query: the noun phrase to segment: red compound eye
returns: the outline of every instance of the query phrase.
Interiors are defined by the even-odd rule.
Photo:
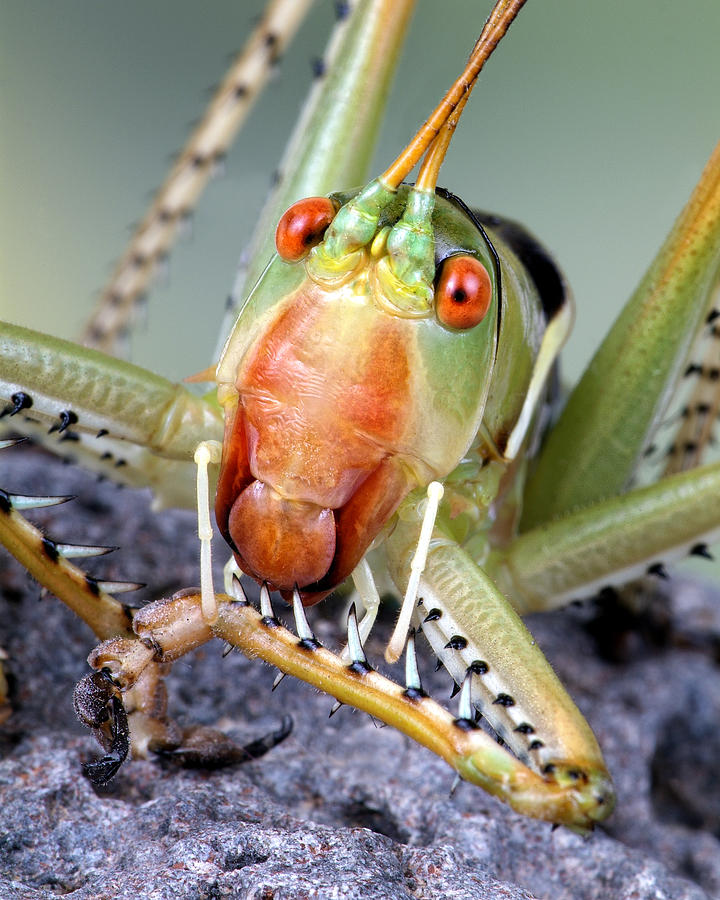
[[[492,298],[492,283],[488,272],[484,265],[472,255],[458,255],[447,259],[443,262],[435,292],[437,316],[441,323],[451,328],[461,330],[472,328],[481,322],[489,310]]]
[[[275,240],[277,251],[281,258],[288,262],[296,262],[304,258],[314,246],[322,241],[325,231],[335,216],[336,208],[330,199],[323,197],[314,197],[300,200],[288,208],[279,221],[276,231]]]

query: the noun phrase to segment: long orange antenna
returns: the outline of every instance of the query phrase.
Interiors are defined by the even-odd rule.
[[[479,74],[488,58],[505,34],[526,0],[498,0],[485,25],[464,70],[448,91],[442,101],[403,151],[379,179],[388,189],[395,190],[411,171],[456,110],[463,108]],[[437,146],[439,157],[438,170],[454,127],[454,123],[450,128],[446,141],[444,136]]]
[[[438,179],[440,169],[461,114],[469,96],[469,92],[463,96],[430,145],[426,153],[419,171],[416,183],[416,189],[426,191],[434,192]]]

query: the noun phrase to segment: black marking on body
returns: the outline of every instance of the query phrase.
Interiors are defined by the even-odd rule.
[[[59,413],[59,422],[53,424],[49,429],[48,434],[51,434],[56,432],[60,434],[67,431],[68,428],[78,422],[78,416],[73,410],[64,410]]]
[[[656,563],[649,566],[647,570],[647,574],[651,575],[663,580],[669,580],[669,575],[665,567],[662,563]]]
[[[462,650],[466,648],[469,641],[464,637],[460,635],[453,635],[447,643],[443,649]]]
[[[260,620],[260,624],[264,626],[270,628],[281,627],[281,623],[276,617],[272,616],[262,616]]]
[[[505,693],[499,693],[493,702],[493,705],[498,705],[507,708],[515,705],[515,701],[513,697]]]
[[[107,435],[110,432],[106,429],[102,428],[96,433],[96,438],[101,438]]]
[[[550,775],[554,773],[556,769],[555,764],[551,763],[547,763],[542,769],[542,773],[546,775]]]
[[[510,247],[519,258],[536,287],[547,321],[551,321],[563,307],[567,305],[567,291],[564,279],[552,257],[542,244],[523,226],[518,223],[495,214],[474,210],[475,215],[481,223],[493,229]]]
[[[53,562],[57,562],[60,556],[60,555],[55,542],[45,536],[41,537],[41,543],[42,549],[46,556]]]
[[[453,720],[453,724],[462,731],[466,731],[465,732],[477,730],[479,726],[473,719],[463,718],[457,718]]]
[[[716,309],[712,309],[709,313],[706,320],[706,324],[711,325],[716,319],[720,318],[720,310]]]
[[[536,739],[531,742],[529,746],[529,750],[532,751],[538,750],[545,746],[543,741]]]
[[[85,582],[87,587],[91,594],[95,596],[100,596],[100,587],[97,580],[92,576],[86,573],[85,574]]]
[[[312,72],[315,79],[320,79],[324,77],[327,71],[327,66],[324,59],[320,57],[317,57],[312,60],[311,65]]]
[[[569,769],[565,771],[567,775],[571,780],[576,782],[581,781],[584,783],[588,783],[588,775],[583,770],[577,769]]]
[[[709,550],[707,544],[700,543],[693,546],[690,551],[690,555],[698,556],[699,557],[710,560],[714,560],[714,556]]]
[[[474,660],[468,667],[468,671],[472,672],[472,674],[480,676],[487,674],[489,670],[489,665],[485,661],[481,660]]]
[[[514,729],[515,732],[526,735],[535,734],[535,728],[527,722],[523,722]]]
[[[304,638],[298,640],[298,647],[310,651],[314,651],[322,646],[318,640],[314,638],[308,639]]]
[[[348,671],[359,676],[363,676],[373,671],[372,667],[364,660],[353,660],[347,667]]]
[[[16,415],[23,410],[31,408],[33,404],[31,396],[26,393],[21,391],[11,395],[10,399],[11,403],[4,408],[0,414],[0,418],[7,416],[12,416]]]
[[[272,32],[268,32],[264,38],[265,45],[269,52],[269,59],[271,67],[279,64],[281,57],[278,43],[279,45],[278,35]]]
[[[350,4],[345,0],[338,0],[335,4],[335,16],[338,21],[344,21],[348,16],[350,12]]]
[[[10,499],[10,495],[4,490],[0,488],[0,512],[7,514],[11,513],[12,507],[12,503]]]
[[[415,702],[423,699],[428,696],[426,692],[420,687],[409,687],[404,690],[403,694],[407,699]]]
[[[432,608],[428,613],[423,620],[423,624],[430,622],[438,621],[442,615],[442,611],[437,608]]]

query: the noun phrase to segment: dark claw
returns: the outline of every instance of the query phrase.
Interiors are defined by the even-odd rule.
[[[98,741],[107,752],[103,757],[92,762],[83,764],[83,772],[93,784],[99,786],[108,783],[116,774],[129,754],[129,729],[127,715],[117,688],[108,674],[104,672],[95,672],[84,677],[78,684],[75,690],[74,701],[76,712],[82,723],[89,727]]]
[[[243,752],[247,755],[248,760],[257,759],[264,755],[276,746],[281,743],[291,734],[294,724],[291,716],[287,715],[283,717],[279,728],[275,731],[270,732],[264,736],[249,743],[242,748]]]
[[[113,740],[109,752],[99,759],[83,764],[82,768],[85,775],[94,785],[99,786],[107,784],[117,773],[127,758],[129,751],[129,731],[127,717],[121,700],[113,697],[112,706],[112,720],[114,724]]]
[[[293,719],[289,716],[284,716],[279,728],[243,746],[237,744],[221,732],[214,729],[198,726],[184,731],[182,745],[172,749],[163,749],[155,752],[188,768],[216,769],[235,764],[239,764],[260,758],[288,737],[293,728]]]

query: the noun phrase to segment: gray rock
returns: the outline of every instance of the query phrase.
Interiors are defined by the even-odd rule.
[[[8,653],[14,713],[0,729],[0,898],[37,898],[68,894],[75,898],[357,898],[550,898],[556,900],[701,898],[720,895],[720,790],[717,772],[720,672],[707,643],[635,647],[629,663],[603,661],[586,629],[588,609],[535,617],[530,626],[597,733],[618,788],[618,810],[589,840],[519,816],[466,783],[450,798],[451,772],[436,758],[389,728],[378,728],[368,717],[344,708],[329,720],[330,699],[287,677],[272,695],[273,670],[234,653],[222,660],[220,643],[208,645],[175,665],[170,685],[173,712],[180,721],[216,725],[242,741],[272,730],[288,711],[295,718],[294,734],[260,761],[217,772],[182,771],[162,761],[130,761],[108,788],[94,790],[81,774],[81,765],[99,750],[73,717],[72,692],[95,640],[55,598],[39,598],[39,590],[3,552],[0,568],[0,644]],[[102,577],[147,581],[142,603],[198,582],[192,514],[173,512],[150,514],[147,495],[100,483],[35,451],[18,447],[2,453],[2,486],[17,492],[74,493],[78,501],[34,515],[50,536],[67,541],[119,544],[122,549],[85,567]],[[717,595],[673,583],[679,592],[669,615],[693,610],[693,621],[707,621],[717,631]],[[328,601],[310,614],[317,635],[330,646],[339,646],[339,606]],[[450,686],[427,658],[424,673],[434,695],[446,696]],[[380,660],[383,630],[379,634],[367,649],[374,662]]]

